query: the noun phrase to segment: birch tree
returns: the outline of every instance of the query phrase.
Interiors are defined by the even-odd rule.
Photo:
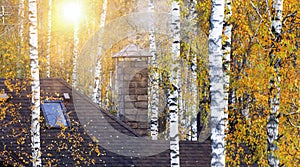
[[[150,32],[149,41],[150,45],[149,46],[149,50],[152,56],[150,62],[150,78],[149,95],[149,99],[148,104],[149,104],[148,108],[150,116],[150,131],[151,139],[153,140],[157,140],[158,138],[158,114],[159,106],[158,108],[159,102],[159,82],[159,75],[157,71],[158,67],[157,62],[156,41],[155,34],[155,21],[151,19],[152,23],[152,26]],[[154,14],[154,7],[153,0],[148,0],[148,7],[150,14]]]
[[[224,76],[222,66],[222,37],[224,14],[224,10],[225,2],[222,0],[212,0],[212,7],[210,21],[210,27],[208,47],[209,51],[209,65],[210,87],[210,93],[211,101],[210,105],[211,119],[211,141],[212,153],[211,166],[225,166],[225,119],[224,108],[225,104],[224,99]]]
[[[20,39],[19,48],[19,57],[23,56],[23,48],[24,44],[23,46],[24,38],[24,19],[25,15],[24,14],[25,5],[24,4],[24,0],[19,0],[19,7],[18,11],[19,21],[20,26],[19,29],[19,35]],[[18,64],[17,75],[19,78],[21,74],[21,64],[20,62],[16,63]]]
[[[51,63],[50,61],[51,55],[51,41],[52,19],[52,0],[48,0],[48,24],[47,41],[47,54],[46,52],[47,66],[46,77],[49,78],[50,78],[50,73],[51,75],[50,69],[51,71],[50,67]]]
[[[170,115],[170,150],[171,166],[180,166],[179,151],[179,131],[178,127],[179,123],[178,124],[179,100],[179,94],[180,90],[179,83],[179,75],[180,63],[179,65],[180,59],[180,9],[179,2],[175,1],[173,1],[171,5],[172,7],[171,15],[172,19],[171,20],[171,28],[173,37],[172,46],[172,58],[171,67],[170,84],[170,88],[168,98],[168,104]]]
[[[39,74],[38,53],[38,40],[37,19],[37,4],[36,0],[29,0],[29,9],[28,7],[29,13],[29,35],[30,57],[31,76],[32,82],[32,107],[31,128],[31,134],[32,158],[32,162],[34,167],[37,167],[42,165],[41,157],[40,136],[40,122],[39,124],[40,118],[40,87]]]
[[[104,0],[103,3],[102,8],[102,12],[100,18],[100,26],[98,44],[97,62],[94,77],[94,86],[92,96],[93,103],[94,102],[102,106],[101,101],[101,91],[100,89],[102,85],[101,77],[102,71],[101,73],[102,53],[102,40],[101,38],[104,31],[105,21],[106,21],[107,5],[107,0]]]
[[[271,1],[237,1],[234,2],[235,6],[232,6],[233,12],[232,16],[234,20],[243,20],[238,23],[234,22],[234,36],[232,51],[232,68],[231,72],[232,76],[231,80],[236,99],[233,98],[234,102],[230,111],[230,127],[226,144],[226,157],[226,165],[233,166],[237,166],[242,164],[264,166],[273,166],[268,163],[269,153],[273,152],[277,159],[280,159],[280,165],[288,166],[292,166],[300,162],[293,157],[297,157],[296,151],[290,151],[294,149],[299,149],[299,142],[293,139],[298,138],[297,130],[290,125],[286,116],[292,112],[294,103],[293,98],[297,99],[299,93],[298,90],[293,88],[299,81],[293,79],[295,75],[292,61],[294,56],[295,32],[289,30],[297,28],[293,26],[298,20],[292,15],[297,9],[297,1],[290,0],[288,4],[284,3],[284,10],[288,12],[283,17],[282,25],[282,31],[277,42],[276,37],[271,30],[272,17],[276,16],[269,11],[273,8],[269,8]],[[270,79],[275,80],[276,76],[280,76],[280,80],[285,82],[279,82],[280,86],[280,118],[277,112],[273,118],[278,119],[280,123],[278,129],[281,133],[274,142],[279,150],[271,151],[268,147],[268,134],[270,132],[274,134],[273,128],[268,132],[267,125],[269,121],[271,108],[270,101],[274,98],[277,91],[275,85],[271,86]],[[274,67],[275,62],[279,63],[280,65],[277,73]],[[269,58],[275,55],[271,64]],[[247,116],[245,118],[244,109],[247,109]],[[271,94],[270,88],[273,90]],[[283,21],[287,18],[286,22]]]
[[[279,72],[280,64],[280,59],[276,53],[276,47],[274,52],[274,49],[271,54],[271,66],[273,66],[275,72],[270,82],[271,86],[270,95],[271,93],[270,102],[270,115],[268,119],[267,125],[268,143],[268,149],[269,151],[268,156],[268,160],[269,166],[274,167],[280,166],[279,165],[279,160],[275,154],[275,151],[279,149],[276,143],[278,142],[278,133],[279,119],[278,119],[280,104],[280,76]],[[272,22],[271,29],[275,43],[279,42],[281,39],[282,22],[283,0],[276,0],[273,5],[274,15]]]
[[[189,76],[191,80],[190,83],[191,83],[190,88],[192,98],[192,102],[190,107],[191,115],[189,119],[190,119],[191,130],[189,131],[190,135],[190,140],[195,141],[197,141],[198,132],[197,127],[198,101],[198,97],[197,78],[197,58],[196,54],[192,51],[191,50],[191,46],[190,46],[189,51],[191,58],[190,68],[191,72],[190,76]],[[190,11],[189,16],[191,23],[189,26],[189,27],[191,30],[193,35],[192,35],[191,39],[195,39],[194,38],[197,33],[196,21],[197,17],[196,9],[197,1],[193,0],[190,0]],[[192,42],[192,41],[190,41],[190,45],[193,43]]]
[[[224,40],[222,48],[223,52],[223,59],[224,79],[224,106],[225,104],[224,109],[226,113],[225,116],[228,117],[229,101],[229,96],[230,76],[230,71],[231,53],[231,49],[232,25],[230,19],[231,19],[232,13],[231,0],[226,0],[225,3],[225,8],[224,27]]]
[[[73,50],[73,64],[72,81],[72,88],[77,89],[77,60],[79,52],[78,48],[79,46],[79,39],[78,35],[79,27],[78,23],[75,20],[74,25],[74,30],[73,39],[74,37],[73,45],[74,43]]]

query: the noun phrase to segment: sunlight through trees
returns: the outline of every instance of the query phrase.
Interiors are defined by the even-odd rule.
[[[180,142],[204,143],[209,140],[211,150],[209,166],[300,166],[300,70],[299,66],[300,22],[300,0],[189,0],[185,1],[175,0],[75,0],[45,0],[41,1],[31,0],[1,0],[0,5],[0,79],[5,80],[0,91],[0,126],[14,125],[19,122],[23,103],[30,105],[31,115],[31,127],[20,134],[13,134],[20,149],[26,138],[21,136],[29,131],[31,152],[17,155],[26,165],[41,166],[55,166],[55,158],[48,164],[43,157],[43,143],[40,143],[40,127],[44,118],[40,114],[41,94],[46,92],[40,92],[40,80],[44,78],[60,78],[70,85],[71,89],[105,110],[115,119],[124,123],[136,133],[150,141],[168,140],[169,162],[170,166],[183,166]],[[75,150],[77,165],[93,164],[92,160],[80,159],[82,152]],[[26,92],[26,97],[31,98],[30,102],[21,100],[16,104],[11,103],[13,95],[23,99],[19,92]],[[77,132],[72,136],[79,140],[76,145],[80,145],[81,137],[77,130],[71,129]],[[58,138],[68,139],[62,130]],[[6,152],[0,148],[0,161]],[[91,146],[95,152],[98,148],[96,144]],[[11,136],[5,136],[0,133],[0,139]],[[77,113],[75,109],[68,114]],[[30,90],[24,88],[30,84]],[[3,140],[5,146],[10,144]],[[103,156],[98,150],[97,155]]]

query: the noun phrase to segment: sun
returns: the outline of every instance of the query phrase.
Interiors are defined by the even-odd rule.
[[[76,2],[72,2],[64,4],[63,9],[63,16],[66,21],[69,21],[73,23],[78,22],[82,16],[82,8],[80,3]]]

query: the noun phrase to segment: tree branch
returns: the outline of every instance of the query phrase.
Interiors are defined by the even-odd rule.
[[[250,3],[252,7],[253,7],[260,18],[262,19],[262,17],[257,7],[256,7],[252,1],[252,0],[250,2]]]

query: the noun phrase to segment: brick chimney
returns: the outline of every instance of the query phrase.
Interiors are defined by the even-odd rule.
[[[148,130],[148,59],[151,55],[150,53],[141,48],[135,44],[130,44],[122,49],[119,53],[117,53],[112,57],[116,59],[116,85],[118,113],[118,118],[127,124],[135,130],[141,135],[147,136]]]

